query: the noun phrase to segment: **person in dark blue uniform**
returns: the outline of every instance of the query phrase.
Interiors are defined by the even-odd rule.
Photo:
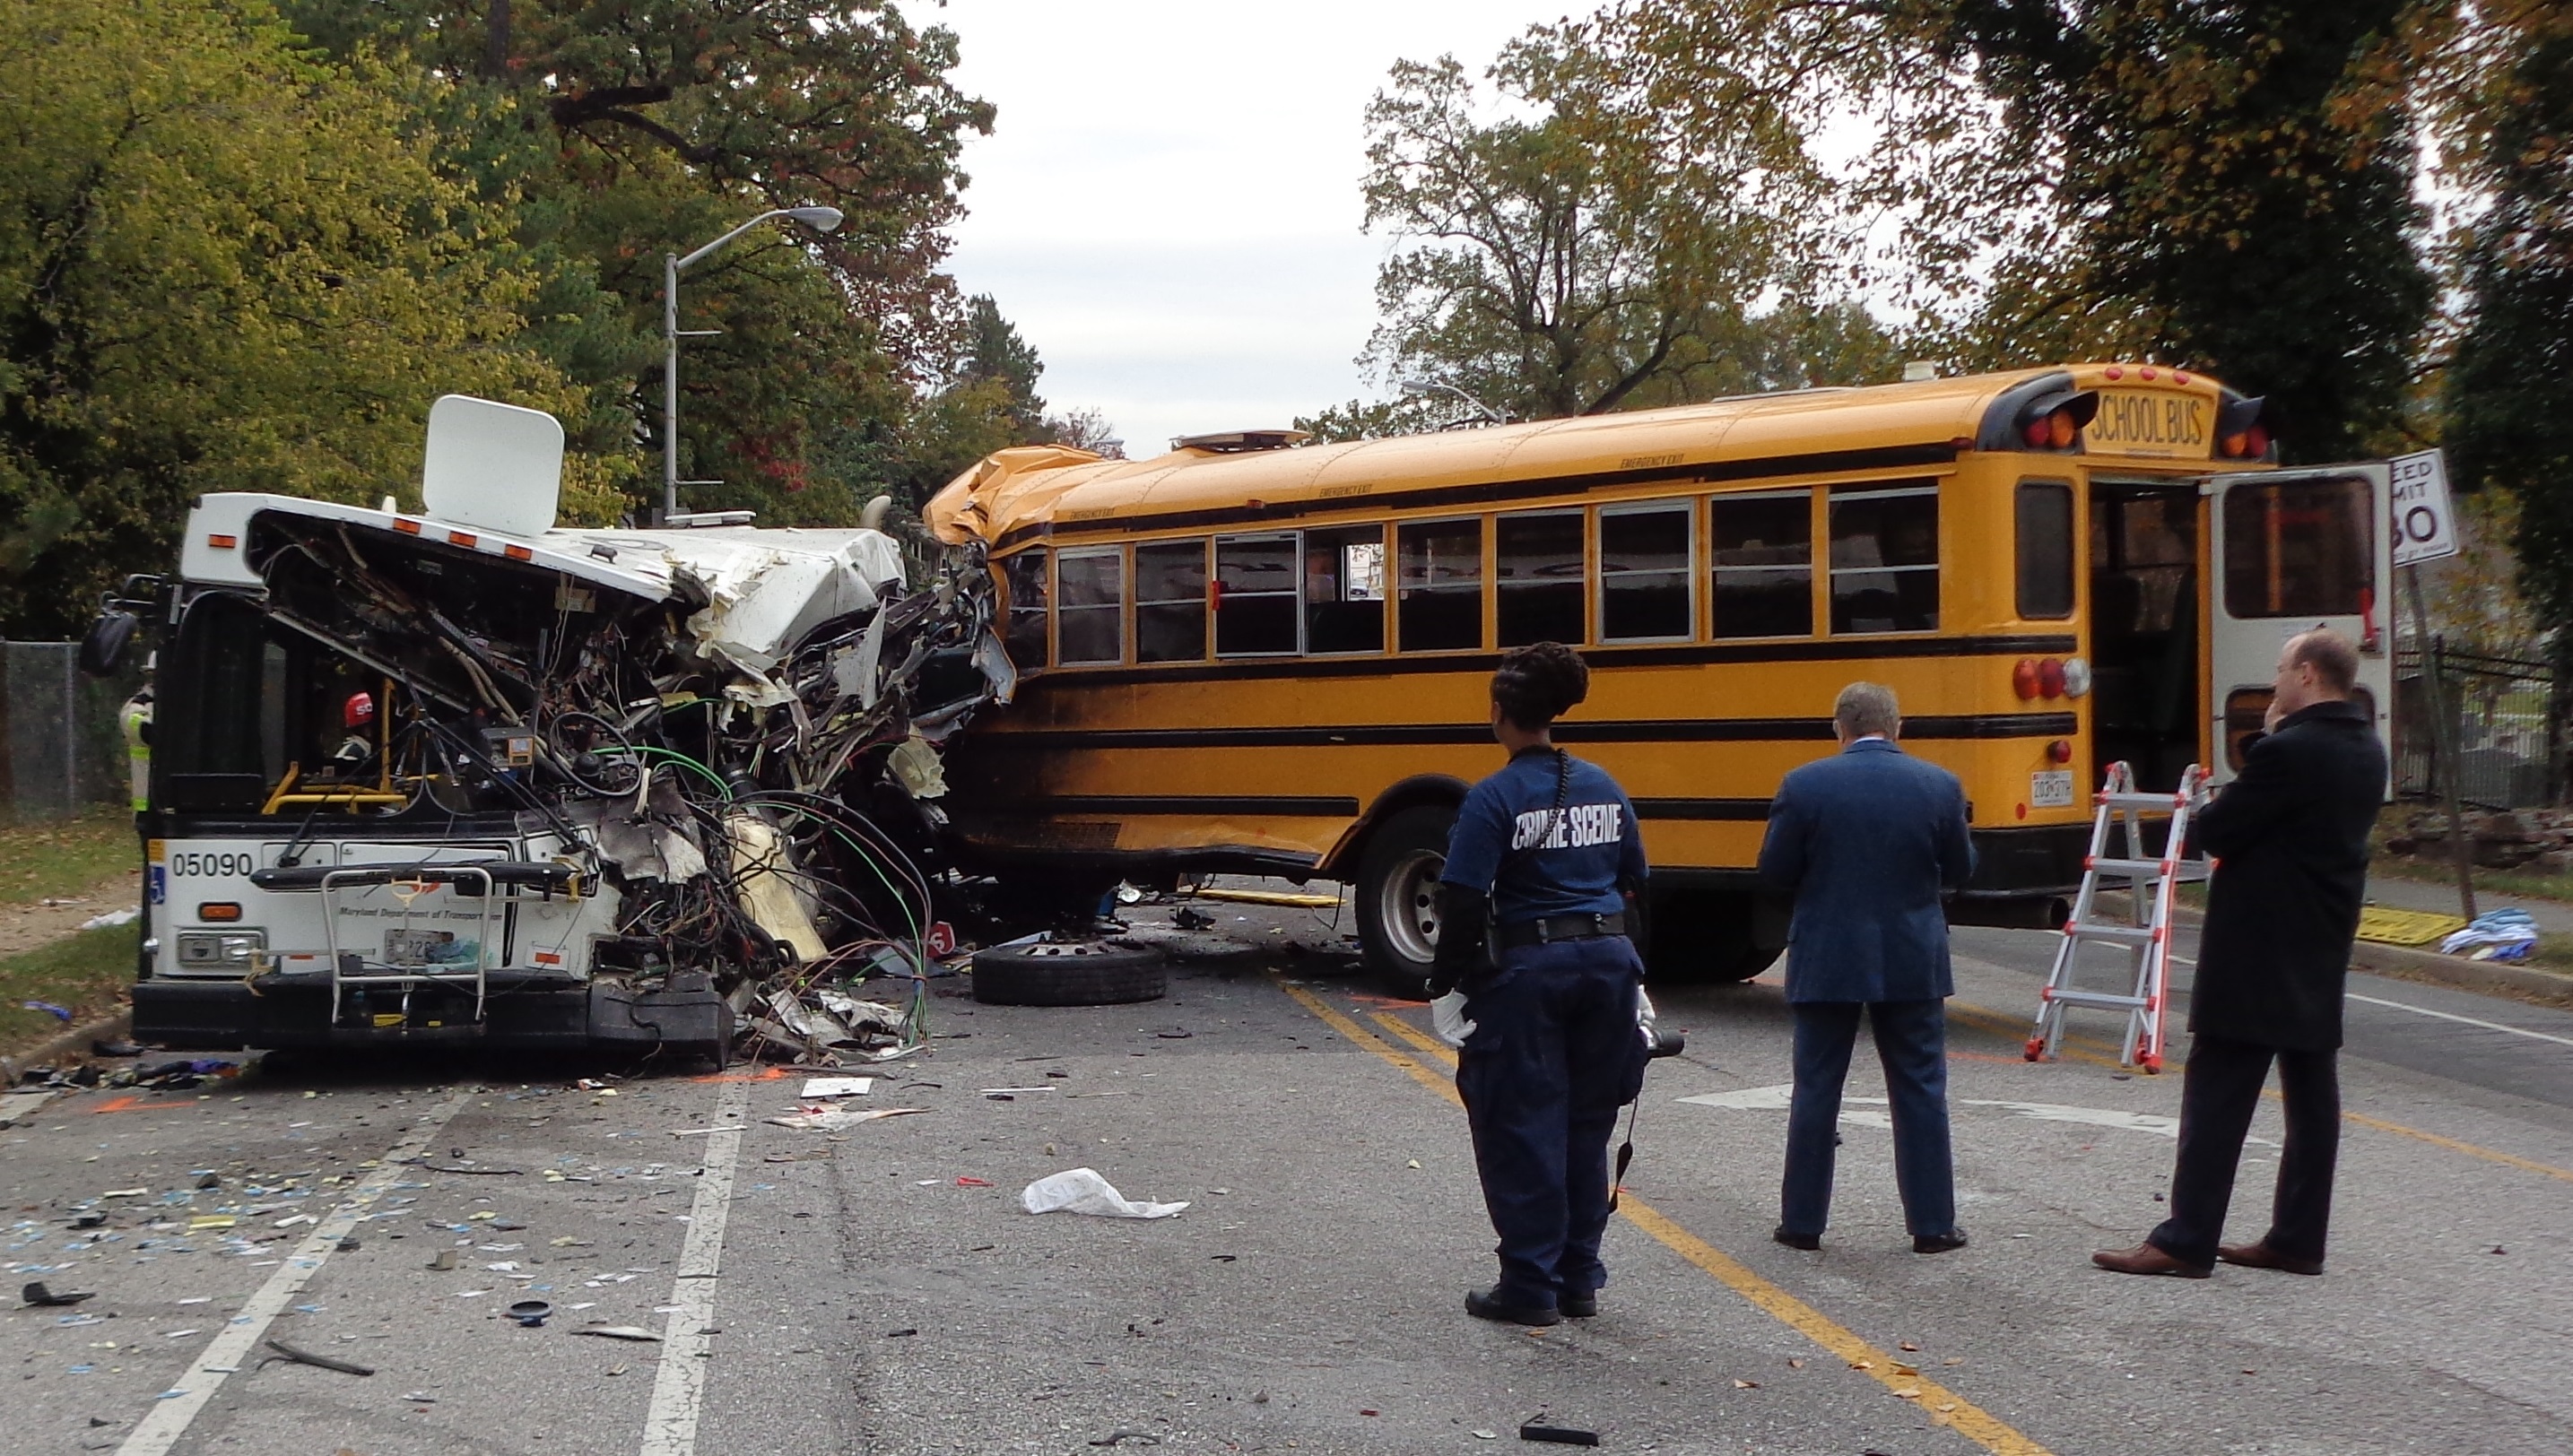
[[[1433,994],[1461,987],[1466,997],[1457,1077],[1488,1211],[1498,1236],[1499,1281],[1465,1298],[1470,1315],[1532,1326],[1594,1314],[1606,1273],[1598,1252],[1609,1209],[1607,1146],[1617,1110],[1639,1092],[1647,1055],[1636,1017],[1643,967],[1627,931],[1628,896],[1641,893],[1647,870],[1631,802],[1609,774],[1554,747],[1549,725],[1586,696],[1589,669],[1576,652],[1559,643],[1545,642],[1507,652],[1491,684],[1493,733],[1511,755],[1506,766],[1469,790],[1452,832],[1440,886],[1440,933],[1431,979]]]

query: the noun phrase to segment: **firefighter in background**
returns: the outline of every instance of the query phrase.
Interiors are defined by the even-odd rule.
[[[127,750],[132,811],[139,816],[149,808],[149,793],[151,750],[150,743],[153,714],[153,692],[148,683],[126,701],[120,713],[120,722]]]
[[[1441,877],[1439,938],[1431,979],[1442,1029],[1460,1048],[1457,1087],[1466,1110],[1487,1209],[1498,1235],[1499,1282],[1466,1295],[1466,1310],[1475,1317],[1539,1326],[1594,1314],[1606,1273],[1598,1252],[1611,1204],[1606,1151],[1617,1110],[1638,1094],[1647,1059],[1637,1020],[1643,966],[1628,933],[1627,896],[1641,894],[1647,867],[1631,803],[1608,773],[1553,746],[1552,721],[1585,698],[1589,671],[1577,652],[1559,643],[1543,642],[1506,652],[1491,684],[1493,734],[1510,753],[1508,765],[1471,788],[1460,807]],[[1461,987],[1462,1007],[1443,998]]]

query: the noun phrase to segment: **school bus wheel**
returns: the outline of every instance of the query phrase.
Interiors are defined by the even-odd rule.
[[[1417,805],[1390,816],[1375,829],[1359,858],[1355,889],[1359,936],[1367,967],[1388,995],[1426,1000],[1427,980],[1437,941],[1436,887],[1456,809],[1450,804]]]

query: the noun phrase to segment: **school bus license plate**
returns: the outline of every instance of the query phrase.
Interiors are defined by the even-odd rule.
[[[2057,808],[2072,807],[2075,803],[2073,777],[2071,770],[2038,771],[2032,774],[2030,803],[2033,808]]]

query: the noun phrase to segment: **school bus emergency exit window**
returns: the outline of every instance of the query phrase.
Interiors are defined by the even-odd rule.
[[[1200,661],[1206,657],[1208,577],[1206,539],[1144,544],[1136,546],[1137,654],[1140,662]]]
[[[1397,529],[1398,582],[1397,627],[1398,649],[1407,652],[1480,648],[1482,644],[1482,522],[1478,519],[1402,523]]]
[[[2017,611],[2023,619],[2058,619],[2071,617],[2074,609],[2074,512],[2072,487],[2064,481],[2023,480],[2016,489]]]
[[[1714,636],[1720,639],[1811,635],[1813,628],[1813,544],[1812,491],[1800,489],[1716,496],[1711,503],[1711,544]]]
[[[1499,646],[1512,647],[1548,640],[1572,644],[1586,642],[1584,614],[1585,549],[1583,512],[1575,510],[1520,513],[1498,516],[1494,525]]]
[[[1832,630],[1836,635],[1936,630],[1939,624],[1938,497],[1935,484],[1834,488],[1829,501]]]

